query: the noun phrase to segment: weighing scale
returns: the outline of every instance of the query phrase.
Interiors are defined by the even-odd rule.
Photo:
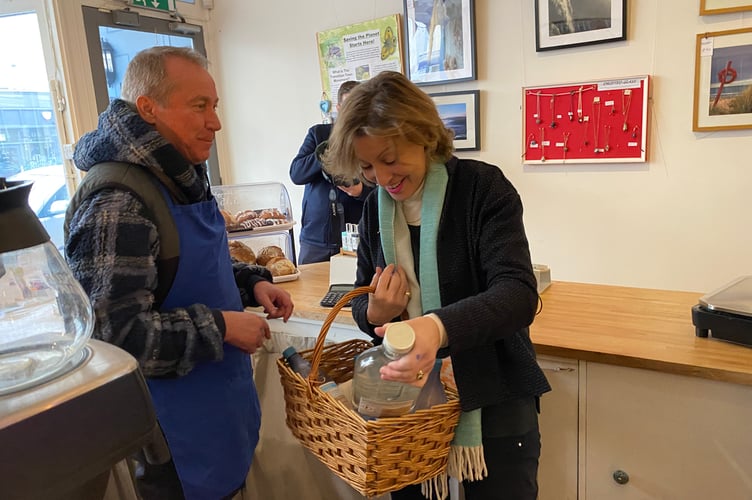
[[[696,329],[696,337],[706,337],[710,335],[714,338],[747,346],[752,346],[752,276],[744,276],[733,281],[719,289],[700,298],[699,303],[692,308],[692,319]]]

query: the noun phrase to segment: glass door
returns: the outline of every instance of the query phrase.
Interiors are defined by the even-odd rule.
[[[83,18],[89,56],[94,82],[94,87],[98,113],[104,111],[111,101],[119,97],[123,78],[128,63],[137,52],[150,47],[161,45],[180,47],[190,47],[206,55],[203,34],[201,26],[141,15],[137,10],[115,10],[111,11],[87,6],[83,6]],[[215,144],[208,161],[210,181],[214,184],[221,184]]]
[[[50,32],[42,0],[0,0],[0,46],[5,47],[0,53],[0,176],[12,180],[33,181],[29,202],[56,246],[61,249],[63,242],[63,221],[70,194],[63,159],[58,122],[63,108],[50,91],[50,83],[54,82],[55,66],[51,40],[42,35]]]

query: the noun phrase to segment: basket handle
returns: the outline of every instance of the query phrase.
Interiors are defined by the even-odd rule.
[[[361,286],[345,294],[332,308],[322,326],[314,348],[311,360],[311,370],[308,378],[309,386],[321,384],[318,380],[318,370],[323,350],[326,337],[331,325],[340,311],[351,299],[364,294],[375,292],[375,287],[371,286]]]

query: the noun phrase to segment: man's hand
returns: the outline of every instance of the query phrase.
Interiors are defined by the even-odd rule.
[[[292,313],[294,306],[293,302],[289,293],[283,289],[267,281],[261,281],[256,283],[253,289],[253,293],[257,303],[262,306],[269,319],[282,318],[286,323]]]
[[[222,314],[226,325],[225,342],[234,346],[247,353],[252,354],[258,350],[266,340],[271,337],[269,325],[265,319],[253,313],[230,311],[223,311]]]

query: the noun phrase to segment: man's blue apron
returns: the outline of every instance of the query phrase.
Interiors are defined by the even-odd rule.
[[[223,361],[201,362],[185,377],[147,380],[160,425],[165,435],[187,500],[216,500],[224,497],[242,486],[248,473],[258,439],[261,411],[253,380],[249,355],[225,342]],[[228,251],[225,224],[214,199],[189,205],[175,205],[167,194],[166,199],[176,225],[180,239],[180,253],[178,269],[173,285],[161,308],[165,310],[200,303],[216,309],[236,311],[243,310]]]

